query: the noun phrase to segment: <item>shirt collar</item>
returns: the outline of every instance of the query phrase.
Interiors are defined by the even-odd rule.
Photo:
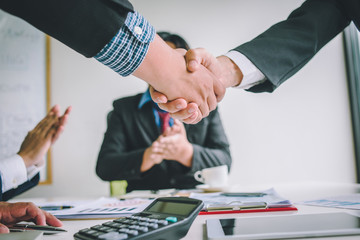
[[[141,109],[145,104],[149,102],[153,102],[150,95],[149,89],[147,89],[143,94],[138,105],[138,109]]]
[[[156,103],[154,103],[152,99],[148,88],[143,94],[138,105],[138,109],[140,109],[146,104],[150,102],[153,103],[153,107],[158,111],[162,112],[166,112],[164,110],[160,109]]]

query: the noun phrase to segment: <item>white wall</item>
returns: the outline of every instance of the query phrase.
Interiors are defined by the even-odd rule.
[[[225,98],[220,104],[220,110],[225,129],[230,141],[233,160],[233,167],[231,171],[231,181],[241,185],[287,183],[303,181],[355,182],[355,170],[349,104],[348,100],[341,35],[331,42],[295,76],[290,79],[272,94],[256,94],[234,89],[228,90]],[[99,196],[108,194],[108,184],[101,181],[95,174],[95,166],[98,152],[106,126],[106,114],[112,107],[112,100],[142,91],[147,87],[145,83],[132,77],[124,79],[94,60],[85,58],[53,39],[51,48],[52,64],[52,103],[58,103],[64,108],[71,104],[73,108],[66,131],[53,148],[53,184],[49,186],[38,186],[20,197],[49,196]],[[199,0],[151,0],[133,0],[134,7],[145,16],[159,31],[168,30],[181,35],[190,43],[191,47],[205,47],[217,56],[236,46],[251,39],[275,23],[286,18],[291,11],[303,2],[299,0],[244,0],[240,1],[232,0],[213,1]]]

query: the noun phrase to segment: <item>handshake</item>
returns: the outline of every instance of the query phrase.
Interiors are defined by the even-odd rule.
[[[150,90],[151,96],[154,102],[158,104],[160,108],[170,113],[173,118],[178,119],[189,124],[196,124],[203,118],[208,116],[210,112],[216,108],[218,102],[220,102],[224,96],[227,87],[236,86],[240,84],[243,76],[241,70],[227,56],[220,56],[216,58],[204,49],[192,49],[186,52],[184,49],[173,49],[167,46],[156,47],[156,44],[165,44],[165,42],[155,40],[153,45],[151,45],[148,53],[141,67],[133,73],[134,75],[147,81],[151,85]],[[159,51],[152,51],[152,47],[162,49]],[[161,70],[156,71],[159,67]],[[143,67],[150,65],[149,67]]]

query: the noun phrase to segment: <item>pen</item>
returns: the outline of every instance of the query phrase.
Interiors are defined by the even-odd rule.
[[[49,226],[45,226],[29,224],[16,224],[11,227],[9,227],[11,233],[12,232],[16,232],[35,231],[40,231],[44,233],[45,234],[52,234],[64,232],[68,232],[65,230],[57,227]]]
[[[73,206],[39,206],[39,208],[43,210],[50,211],[60,210],[73,208]]]
[[[257,192],[251,192],[247,193],[243,192],[231,192],[227,193],[223,193],[220,195],[231,197],[262,197],[268,194],[265,193]]]

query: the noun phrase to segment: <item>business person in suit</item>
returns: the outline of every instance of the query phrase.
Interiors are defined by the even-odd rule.
[[[195,72],[200,63],[206,63],[206,67],[221,79],[225,87],[235,87],[245,89],[252,92],[272,92],[284,82],[298,71],[325,45],[353,21],[359,30],[360,26],[360,1],[356,0],[307,0],[298,8],[293,11],[286,20],[278,23],[274,25],[254,39],[235,48],[226,54],[216,58],[204,49],[198,49],[190,50],[186,55],[188,69]],[[166,96],[155,91],[151,90],[152,96],[155,102],[158,102],[160,107],[165,110],[171,112],[173,117],[184,120],[186,122],[192,122],[189,112],[194,112],[197,108],[196,104],[192,103],[184,109],[175,108],[180,104],[185,104],[184,100],[180,99],[167,103]]]
[[[0,233],[6,233],[9,231],[6,225],[22,221],[33,221],[37,224],[45,225],[47,223],[54,226],[60,226],[63,224],[52,215],[40,209],[32,203],[12,203],[2,202],[16,196],[37,185],[39,181],[39,172],[45,161],[45,156],[51,145],[53,145],[63,131],[72,107],[67,108],[61,117],[59,106],[55,105],[44,118],[39,122],[35,128],[28,133],[21,145],[19,152],[12,156],[0,160]]]
[[[230,170],[231,160],[228,141],[224,131],[218,111],[214,110],[209,116],[196,125],[185,125],[179,121],[171,119],[168,113],[161,110],[152,102],[148,90],[144,93],[116,100],[113,104],[114,110],[108,114],[108,126],[98,158],[96,169],[97,175],[102,179],[107,181],[118,180],[127,180],[128,184],[127,191],[145,189],[152,190],[172,188],[193,188],[199,183],[194,179],[193,174],[200,169],[222,165],[227,165]],[[158,34],[168,43],[175,48],[188,48],[186,42],[177,35],[162,32]]]
[[[199,107],[196,111],[196,120],[207,116],[211,110],[215,109],[218,101],[224,96],[225,89],[218,79],[202,66],[198,71],[191,73],[187,71],[183,55],[169,47],[160,37],[156,35],[154,27],[142,16],[134,10],[130,2],[126,0],[39,0],[33,1],[11,0],[1,0],[0,8],[9,13],[19,17],[78,52],[86,57],[93,57],[123,76],[133,75],[145,81],[158,90],[165,93],[169,99],[184,98],[188,101],[197,103]]]

